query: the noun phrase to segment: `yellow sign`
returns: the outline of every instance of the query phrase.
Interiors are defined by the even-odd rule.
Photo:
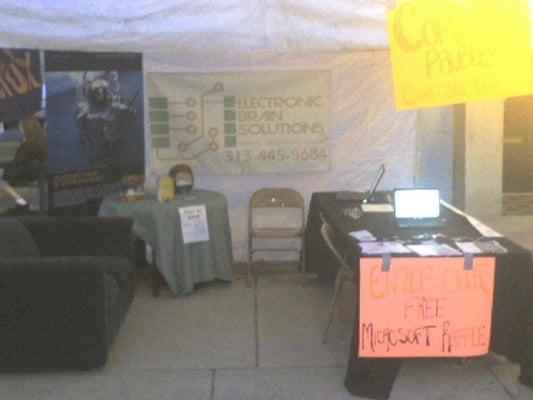
[[[529,0],[397,0],[395,9],[388,14],[388,21],[396,103],[397,109],[408,109],[522,95],[533,93]]]

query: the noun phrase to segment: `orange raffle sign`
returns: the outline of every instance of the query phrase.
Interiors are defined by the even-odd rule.
[[[465,259],[455,257],[406,258],[392,258],[389,270],[382,270],[382,258],[364,258],[360,259],[359,336],[359,357],[367,358],[412,357],[467,357],[488,354],[490,344],[495,264],[495,257],[475,257],[471,269],[465,269]]]

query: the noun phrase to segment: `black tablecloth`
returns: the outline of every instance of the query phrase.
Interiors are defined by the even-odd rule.
[[[440,233],[445,235],[438,239],[453,245],[452,239],[459,238],[474,240],[480,237],[478,231],[473,228],[465,218],[442,207],[441,214],[445,224],[438,231],[421,228],[413,229],[400,229],[394,223],[392,213],[365,213],[358,219],[347,216],[344,210],[359,207],[356,201],[338,199],[336,193],[316,193],[312,195],[306,229],[305,250],[306,268],[308,272],[316,272],[321,280],[331,279],[335,274],[337,263],[320,236],[321,214],[334,229],[336,245],[347,254],[355,270],[356,295],[358,299],[359,266],[360,250],[356,240],[348,234],[353,231],[365,229],[371,232],[378,240],[395,239],[410,239],[414,236],[426,233],[431,234]],[[497,238],[498,242],[509,251],[505,254],[496,255],[496,266],[490,350],[505,356],[512,361],[520,363],[521,369],[520,381],[533,388],[533,271],[530,252],[505,238]],[[402,359],[371,359],[358,357],[359,327],[359,308],[355,306],[355,314],[352,339],[345,382],[346,388],[354,395],[378,399],[388,399]]]

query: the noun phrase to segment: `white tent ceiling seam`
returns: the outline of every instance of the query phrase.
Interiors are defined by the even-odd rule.
[[[0,46],[66,50],[119,51],[166,51],[174,53],[184,52],[197,54],[278,52],[315,52],[366,49],[383,49],[388,47],[386,23],[386,0],[336,0],[325,2],[318,0],[267,0],[187,1],[133,0],[123,3],[100,0],[82,3],[71,0],[35,0],[25,3],[15,0],[2,0],[0,7]]]

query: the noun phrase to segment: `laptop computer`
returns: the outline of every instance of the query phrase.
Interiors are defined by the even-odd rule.
[[[443,226],[440,216],[440,197],[439,190],[435,189],[396,189],[393,196],[394,206],[394,216],[397,226],[401,228],[437,228]]]
[[[370,187],[366,192],[361,193],[351,192],[345,191],[337,193],[337,200],[354,200],[359,201],[364,204],[369,202],[374,194],[378,185],[380,182],[385,172],[385,165],[381,164],[378,169]]]

